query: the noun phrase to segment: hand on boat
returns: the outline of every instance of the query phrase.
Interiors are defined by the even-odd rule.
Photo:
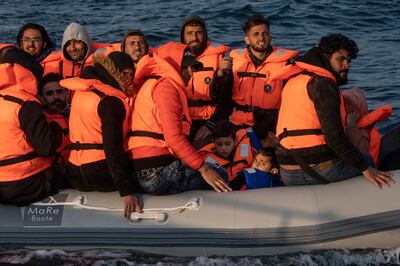
[[[368,167],[365,171],[362,172],[365,177],[371,182],[375,184],[378,188],[382,188],[382,184],[383,185],[390,188],[391,184],[396,182],[392,179],[392,174],[388,172],[386,172],[380,171],[372,167]]]
[[[126,219],[130,219],[130,217],[131,213],[135,211],[141,213],[142,211],[141,203],[139,199],[136,196],[132,195],[128,195],[123,197],[122,196],[124,207],[124,216]]]
[[[204,180],[211,186],[212,186],[215,191],[220,192],[225,192],[232,191],[232,190],[225,182],[216,171],[211,168],[207,163],[204,163],[199,170]]]

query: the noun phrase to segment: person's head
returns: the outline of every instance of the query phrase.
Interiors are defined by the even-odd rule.
[[[0,64],[7,64],[5,63],[13,64],[17,64],[21,66],[32,73],[34,77],[34,81],[37,85],[41,81],[44,71],[42,66],[36,60],[32,55],[14,46],[6,46],[0,50]],[[38,93],[35,86],[35,90],[34,94]],[[28,82],[27,80],[24,81]]]
[[[193,55],[198,56],[203,53],[207,45],[207,30],[205,22],[201,17],[197,16],[187,16],[184,21],[181,30],[181,42],[187,45],[190,49]]]
[[[260,142],[260,146],[264,148],[276,148],[279,142],[278,138],[276,136],[276,131],[278,116],[278,110],[268,110],[267,112],[260,110],[255,110],[253,113],[254,122],[253,129],[257,137]]]
[[[102,82],[122,91],[128,96],[133,96],[134,92],[133,83],[133,79],[135,70],[134,63],[132,59],[128,54],[121,52],[112,52],[106,57],[100,54],[93,56],[93,60],[94,66],[85,68],[81,75],[85,76],[88,71],[92,71],[92,67],[96,75]]]
[[[216,123],[212,131],[212,134],[215,147],[218,154],[220,156],[224,158],[229,158],[234,151],[236,146],[236,130],[235,126],[228,121],[222,120]]]
[[[272,38],[270,34],[270,21],[261,15],[253,15],[247,20],[243,26],[243,30],[245,34],[244,40],[247,46],[254,52],[261,53],[265,53],[269,51]]]
[[[17,35],[17,43],[21,49],[27,52],[36,58],[40,56],[44,50],[51,48],[52,44],[47,32],[43,26],[36,24],[32,23],[28,23],[22,26]]]
[[[252,168],[254,168],[264,172],[269,172],[274,168],[276,167],[276,162],[274,150],[270,148],[266,149],[262,148],[257,153],[252,164]]]
[[[357,44],[352,40],[345,36],[341,34],[329,34],[329,35],[322,37],[319,42],[318,47],[320,51],[327,59],[337,79],[338,84],[342,85],[347,83],[347,76],[349,71],[350,65],[351,60],[356,58],[359,50]]]
[[[59,82],[62,80],[62,76],[57,73],[47,73],[43,78],[39,88],[39,95],[44,103],[48,108],[50,110],[55,113],[60,113],[64,111],[67,107],[67,100],[68,94],[66,89],[60,86]]]
[[[148,53],[149,49],[149,45],[146,37],[143,32],[139,29],[130,29],[123,37],[121,44],[121,51],[126,53],[131,56],[132,60],[136,63],[144,56]]]
[[[87,30],[82,26],[78,23],[72,22],[64,31],[61,49],[62,49],[64,57],[68,60],[74,61],[79,63],[83,62],[86,58],[91,52],[92,41]]]

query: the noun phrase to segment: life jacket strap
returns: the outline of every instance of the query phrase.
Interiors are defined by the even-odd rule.
[[[4,98],[4,100],[16,103],[22,105],[24,102],[25,101],[21,99],[10,95],[4,95],[0,94],[0,97]]]
[[[86,143],[82,143],[76,142],[75,143],[71,143],[66,146],[66,149],[73,150],[91,150],[93,149],[98,150],[102,150],[104,149],[103,144]]]
[[[284,128],[283,132],[280,135],[279,133],[278,139],[281,140],[289,136],[296,136],[313,135],[322,135],[322,130],[320,129],[310,129],[292,130],[287,130],[287,128]]]
[[[128,133],[128,137],[148,137],[161,140],[165,140],[163,134],[156,133],[148,131],[129,131]]]
[[[238,77],[241,78],[246,77],[261,78],[265,78],[268,76],[265,74],[254,72],[237,72]]]
[[[23,155],[8,159],[2,160],[0,160],[0,166],[6,166],[19,163],[22,162],[31,160],[36,158],[39,157],[38,154],[33,152],[34,153],[30,153]]]
[[[216,105],[216,101],[214,100],[194,100],[188,99],[188,106],[191,107],[197,107],[210,106],[214,106]]]

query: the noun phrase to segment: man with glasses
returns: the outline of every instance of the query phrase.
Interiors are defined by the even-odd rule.
[[[51,52],[55,50],[55,46],[49,37],[47,32],[43,26],[37,24],[31,23],[26,23],[19,31],[17,37],[17,44],[21,49],[35,57],[38,62],[42,62]]]

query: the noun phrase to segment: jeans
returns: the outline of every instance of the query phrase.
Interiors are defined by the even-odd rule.
[[[168,165],[161,167],[144,169],[133,173],[133,177],[137,179],[140,185],[147,194],[163,195],[179,193],[184,191],[193,190],[208,190],[212,187],[208,185],[197,170],[194,170],[184,164],[181,161],[177,160]],[[227,175],[218,169],[213,168],[219,173],[223,179],[227,180]]]
[[[311,167],[325,179],[330,182],[335,182],[350,178],[351,177],[358,176],[362,174],[360,170],[351,166],[347,164],[341,159],[337,158],[330,161],[323,162],[315,165]],[[303,170],[286,170],[281,168],[280,170],[281,178],[285,185],[291,186],[296,185],[302,185],[319,184],[319,182],[310,176]]]

